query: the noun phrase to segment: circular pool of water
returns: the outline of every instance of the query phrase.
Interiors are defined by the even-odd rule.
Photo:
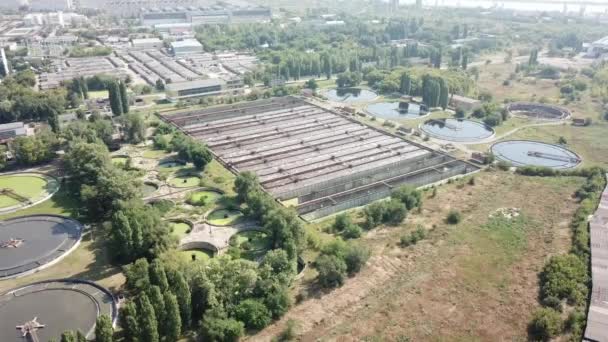
[[[365,102],[373,100],[378,97],[377,93],[366,89],[354,88],[338,88],[336,89],[331,89],[324,92],[323,95],[328,98],[328,100],[335,102],[350,103],[356,103]]]
[[[208,223],[212,225],[221,226],[227,226],[233,224],[243,217],[242,212],[238,210],[224,209],[217,209],[208,214],[207,219]]]
[[[547,167],[555,169],[567,169],[576,167],[581,161],[580,157],[575,153],[561,146],[534,141],[515,140],[496,143],[491,147],[491,151],[497,159],[508,162],[516,166],[532,166]]]
[[[378,103],[374,103],[367,106],[366,111],[370,114],[377,117],[385,119],[417,119],[426,116],[428,113],[426,106],[414,103],[400,102],[380,102]]]
[[[449,118],[447,119],[437,119],[429,120],[420,126],[420,129],[425,133],[434,138],[450,141],[466,143],[475,143],[491,137],[494,135],[494,130],[490,127],[482,123],[470,120]]]

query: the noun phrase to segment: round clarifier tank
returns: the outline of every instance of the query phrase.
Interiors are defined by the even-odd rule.
[[[421,104],[404,102],[377,102],[379,103],[374,103],[367,106],[366,111],[371,115],[385,119],[417,119],[428,115],[428,111],[425,105]]]
[[[494,144],[491,148],[491,151],[495,156],[499,160],[511,163],[515,166],[531,166],[546,167],[556,169],[566,169],[573,168],[580,164],[581,158],[574,152],[562,146],[534,141],[518,140],[505,141]]]
[[[376,99],[378,95],[374,92],[366,89],[356,88],[339,88],[335,89],[331,89],[323,93],[323,95],[333,102],[339,102],[352,104],[353,103],[367,102]]]
[[[420,129],[425,133],[434,138],[449,141],[465,143],[476,143],[493,136],[495,131],[489,126],[479,122],[465,119],[455,119],[449,118],[447,119],[437,119],[429,120],[420,126]]]

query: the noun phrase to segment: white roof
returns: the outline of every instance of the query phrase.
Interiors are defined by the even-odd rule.
[[[186,39],[188,40],[176,41],[172,42],[171,45],[174,49],[176,48],[193,47],[202,48],[202,44],[195,39]]]

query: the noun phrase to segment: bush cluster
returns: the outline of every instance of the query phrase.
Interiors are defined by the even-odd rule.
[[[370,250],[363,246],[352,242],[346,242],[339,238],[329,243],[322,248],[321,253],[315,262],[315,266],[319,274],[318,279],[320,285],[326,288],[338,287],[342,285],[348,275],[353,275],[359,272],[362,267],[367,261],[370,255]]]

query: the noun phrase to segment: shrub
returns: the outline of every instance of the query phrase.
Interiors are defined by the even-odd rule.
[[[553,256],[544,267],[540,276],[541,292],[543,298],[554,297],[560,299],[568,299],[569,303],[582,304],[586,299],[588,290],[586,286],[588,280],[586,264],[580,258],[573,254]]]
[[[406,218],[407,214],[407,208],[405,204],[400,201],[395,199],[392,199],[386,203],[382,218],[382,222],[393,225],[397,225],[401,223]]]
[[[498,114],[494,113],[491,114],[484,118],[483,122],[487,125],[493,127],[499,126],[502,122],[502,116]]]
[[[543,299],[542,304],[547,307],[551,308],[559,312],[562,312],[562,302],[559,298],[552,296],[550,296]]]
[[[362,230],[360,226],[353,223],[350,223],[343,231],[343,235],[345,239],[354,239],[359,238],[362,234]]]
[[[412,186],[405,185],[398,188],[391,193],[391,198],[396,199],[400,201],[406,205],[407,210],[411,210],[415,208],[420,206],[422,201],[422,196],[421,192],[417,190]]]
[[[247,299],[243,301],[241,301],[235,310],[235,315],[238,320],[244,323],[246,328],[258,330],[263,328],[267,326],[271,321],[271,316],[269,311],[264,304],[256,300],[251,299]]]
[[[366,263],[369,258],[371,253],[369,249],[362,246],[351,244],[349,247],[344,259],[347,267],[347,273],[352,275],[359,272],[362,266]]]
[[[340,258],[336,256],[332,255],[321,255],[316,261],[316,267],[319,274],[318,277],[319,282],[322,286],[327,288],[338,287],[342,285],[346,276],[347,272],[347,266],[345,262]]]
[[[497,164],[498,169],[504,171],[508,171],[511,167],[512,166],[509,162],[503,161],[499,161]]]
[[[446,218],[446,222],[449,224],[454,225],[459,224],[462,218],[461,215],[461,213],[455,210],[450,210]]]
[[[426,231],[423,227],[419,226],[416,230],[412,232],[408,235],[405,235],[400,238],[400,245],[403,247],[407,247],[411,245],[415,245],[418,241],[423,240],[426,236]]]
[[[530,333],[534,337],[543,340],[548,340],[556,336],[561,332],[562,328],[562,321],[559,313],[553,309],[547,308],[541,308],[534,313],[533,318],[529,326]]]
[[[455,117],[458,118],[464,118],[466,115],[465,111],[462,109],[461,108],[457,108],[455,112]]]
[[[375,202],[365,207],[364,211],[365,221],[365,228],[370,229],[375,228],[381,224],[385,215],[386,209],[384,203],[380,202]]]
[[[340,214],[336,216],[334,223],[332,226],[333,230],[337,232],[341,232],[345,229],[350,225],[352,224],[352,221],[350,217],[346,214]]]

